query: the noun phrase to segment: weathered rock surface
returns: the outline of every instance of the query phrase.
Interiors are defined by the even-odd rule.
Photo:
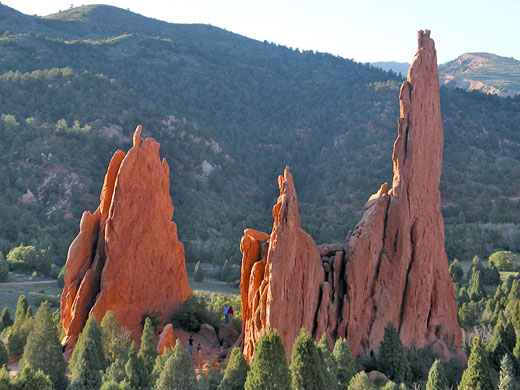
[[[210,345],[214,347],[219,345],[219,340],[216,332],[214,327],[208,324],[202,324],[198,333],[200,335],[206,338]]]
[[[228,348],[234,345],[237,340],[240,336],[240,334],[235,328],[232,324],[221,324],[219,328],[218,336],[219,340],[223,340],[223,346],[224,348]]]
[[[263,329],[273,327],[279,330],[289,358],[294,339],[302,325],[318,339],[325,332],[331,342],[340,337],[346,337],[353,354],[377,354],[387,324],[393,322],[405,346],[431,347],[445,360],[455,356],[465,361],[465,356],[459,347],[462,335],[458,325],[454,289],[448,270],[448,262],[444,247],[444,225],[441,213],[439,185],[442,165],[443,134],[435,47],[428,30],[418,34],[418,50],[400,93],[400,117],[398,121],[398,136],[394,146],[393,159],[394,175],[391,190],[386,183],[367,201],[362,219],[348,236],[345,245],[316,245],[300,226],[294,185],[287,168],[283,177],[279,178],[280,197],[273,209],[275,220],[267,249],[262,252],[262,243],[247,234],[242,238],[241,249],[243,255],[241,289],[243,308],[243,347],[246,358],[251,361],[254,343]]]
[[[193,293],[187,282],[183,245],[178,241],[176,224],[172,221],[173,207],[169,190],[169,168],[165,159],[159,159],[159,144],[153,138],[141,139],[141,126],[137,127],[133,138],[133,146],[126,154],[119,150],[114,153],[108,168],[100,196],[100,205],[94,213],[84,212],[80,224],[80,232],[70,246],[66,266],[65,283],[61,298],[60,308],[62,321],[66,335],[62,343],[68,343],[67,349],[72,348],[89,315],[94,312],[99,322],[109,309],[118,317],[122,326],[128,330],[134,340],[139,341],[142,315],[148,312],[158,311],[169,317],[181,302]]]
[[[264,329],[273,328],[278,329],[289,359],[294,341],[301,327],[305,327],[310,333],[314,330],[315,315],[319,302],[319,297],[316,293],[324,281],[324,273],[318,249],[313,240],[301,227],[298,211],[298,202],[292,176],[286,166],[283,176],[279,176],[278,181],[280,195],[273,209],[274,224],[267,249],[262,252],[260,242],[247,234],[242,238],[241,249],[243,255],[241,284],[243,319],[243,346],[246,359],[250,361],[253,355],[254,343]]]
[[[167,323],[164,327],[160,335],[159,342],[158,340],[157,350],[160,355],[162,355],[163,354],[165,349],[170,349],[174,347],[176,343],[176,339],[174,331],[171,323]]]

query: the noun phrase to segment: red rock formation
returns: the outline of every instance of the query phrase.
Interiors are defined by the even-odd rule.
[[[165,349],[169,349],[173,348],[176,344],[176,339],[174,331],[171,323],[167,323],[164,327],[160,335],[159,342],[158,340],[157,350],[160,355],[162,355],[163,354]]]
[[[354,230],[347,238],[347,259],[345,275],[347,286],[339,334],[346,334],[353,353],[377,353],[386,326],[390,321],[395,325],[404,344],[419,347],[432,346],[445,360],[453,355],[446,344],[458,346],[461,340],[461,331],[457,322],[457,310],[453,285],[448,270],[448,262],[444,247],[444,225],[441,211],[439,185],[442,166],[443,132],[440,108],[439,85],[435,46],[427,30],[418,34],[418,49],[409,72],[407,81],[403,82],[400,93],[400,117],[398,121],[398,135],[393,151],[394,174],[392,188],[388,192],[386,182],[381,188],[367,203],[365,214]]]
[[[444,247],[444,226],[441,213],[439,185],[442,165],[443,131],[440,109],[439,86],[435,46],[428,30],[419,32],[418,49],[408,75],[400,90],[400,117],[398,121],[398,135],[393,151],[394,174],[391,190],[386,183],[366,202],[364,216],[347,238],[346,246],[315,246],[311,238],[301,230],[292,178],[288,172],[279,181],[281,195],[273,210],[275,221],[266,255],[261,255],[262,249],[258,238],[246,233],[242,239],[241,250],[243,255],[241,288],[243,308],[243,346],[246,359],[251,360],[254,343],[263,329],[274,326],[280,332],[288,356],[300,327],[304,325],[318,340],[325,331],[331,342],[340,337],[346,337],[353,353],[377,354],[386,327],[390,321],[395,325],[404,344],[421,348],[429,346],[444,360],[455,356],[465,361],[465,356],[460,349],[461,331],[458,325],[454,289],[448,270],[448,262]]]
[[[292,176],[286,167],[283,176],[279,176],[278,181],[280,195],[273,209],[274,222],[267,249],[262,252],[260,241],[254,238],[267,238],[267,234],[252,234],[251,230],[246,229],[241,245],[243,256],[241,286],[242,297],[243,347],[246,358],[249,362],[253,356],[254,343],[265,328],[277,328],[286,349],[287,358],[289,359],[293,343],[301,327],[305,327],[310,333],[314,330],[315,316],[319,302],[319,297],[316,293],[324,281],[324,273],[318,249],[313,240],[301,227],[298,211],[298,203]]]
[[[165,159],[159,160],[159,144],[152,138],[141,139],[141,126],[137,127],[133,139],[133,146],[126,155],[121,150],[116,151],[110,162],[100,196],[100,205],[94,213],[84,212],[80,224],[80,231],[70,247],[66,264],[65,284],[61,298],[61,316],[66,335],[62,343],[68,343],[68,349],[72,348],[90,313],[95,313],[100,322],[107,310],[113,311],[134,340],[139,340],[142,315],[147,312],[158,311],[169,317],[180,303],[193,293],[187,282],[183,245],[178,241],[176,224],[172,222],[173,208],[169,190],[169,168]]]

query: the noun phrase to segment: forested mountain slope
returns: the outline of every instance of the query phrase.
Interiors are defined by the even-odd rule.
[[[94,208],[106,167],[114,149],[130,147],[130,136],[137,124],[143,124],[145,136],[154,136],[161,144],[161,153],[170,163],[171,188],[180,240],[186,245],[187,260],[239,264],[238,247],[243,228],[253,226],[268,232],[272,222],[267,216],[277,194],[275,179],[290,164],[298,192],[303,226],[318,243],[341,241],[359,219],[366,198],[392,177],[391,147],[397,130],[399,79],[396,74],[323,53],[303,52],[246,38],[211,26],[168,24],[109,6],[83,6],[43,18],[26,16],[0,4],[0,162],[0,249],[4,253],[21,242],[51,249],[55,264],[64,263],[66,250],[76,231],[82,210]],[[520,222],[520,131],[520,98],[505,98],[442,88],[441,95],[445,134],[444,165],[441,190],[448,235],[447,246],[449,257],[485,256],[493,249],[518,245],[516,224]]]

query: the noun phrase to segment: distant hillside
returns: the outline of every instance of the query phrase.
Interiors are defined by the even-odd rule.
[[[514,96],[520,93],[520,61],[512,58],[502,57],[494,54],[486,53],[464,53],[456,59],[440,65],[439,69],[441,85],[460,88],[468,90],[477,90],[489,94],[496,94],[500,96]]]
[[[272,223],[271,209],[277,195],[276,177],[288,163],[295,178],[303,227],[318,243],[342,241],[358,220],[368,197],[392,176],[392,147],[397,131],[399,75],[325,53],[302,52],[274,44],[253,40],[212,26],[169,24],[110,6],[82,6],[43,18],[26,16],[0,4],[0,251],[5,253],[20,243],[49,249],[57,265],[64,263],[67,248],[77,231],[82,211],[95,209],[104,174],[112,153],[118,148],[127,150],[136,124],[144,125],[144,136],[154,136],[161,144],[161,155],[167,158],[170,168],[171,188],[180,240],[184,243],[188,263],[192,265],[198,260],[222,265],[224,278],[235,279],[240,266],[239,243],[245,227],[270,231]],[[447,236],[446,246],[450,257],[469,258],[520,244],[520,154],[520,98],[507,99],[443,87],[441,97],[445,134],[444,162],[441,189]]]
[[[406,62],[384,61],[381,61],[377,62],[372,62],[371,65],[377,67],[378,67],[384,70],[389,71],[391,70],[397,73],[401,73],[403,77],[406,77],[409,68],[411,64]]]

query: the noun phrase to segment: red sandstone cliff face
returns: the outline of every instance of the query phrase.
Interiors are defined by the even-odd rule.
[[[325,332],[331,342],[340,337],[346,337],[353,353],[377,354],[387,323],[393,322],[405,345],[421,348],[430,346],[444,359],[465,357],[459,347],[462,335],[458,325],[454,289],[448,270],[448,262],[444,247],[444,226],[441,212],[439,186],[442,163],[443,133],[440,109],[439,86],[435,46],[427,30],[418,34],[418,50],[400,93],[400,117],[398,121],[398,136],[394,146],[393,158],[394,174],[391,190],[386,182],[366,203],[363,217],[346,240],[346,246],[315,246],[311,238],[301,230],[297,208],[288,199],[296,197],[292,180],[287,171],[279,183],[281,195],[273,210],[275,220],[268,246],[262,248],[261,241],[246,231],[241,243],[243,257],[241,287],[243,310],[243,345],[245,357],[251,361],[254,343],[263,329],[273,326],[279,330],[289,357],[295,336],[302,325],[318,339]]]
[[[324,273],[318,250],[312,238],[302,229],[298,212],[298,203],[292,176],[286,167],[283,176],[279,176],[278,181],[280,195],[273,209],[274,224],[271,236],[247,228],[241,243],[241,249],[243,256],[241,285],[243,318],[243,345],[246,358],[250,361],[253,355],[254,343],[265,328],[277,328],[286,349],[287,358],[289,359],[293,343],[303,325],[310,332],[314,331],[315,316],[319,303],[319,297],[316,293],[324,281]],[[261,245],[262,239],[268,239],[270,243],[262,249]]]
[[[114,153],[108,168],[100,196],[100,205],[94,213],[84,212],[80,224],[80,232],[70,246],[66,266],[65,283],[61,298],[60,308],[62,321],[66,335],[62,343],[68,343],[68,349],[72,348],[90,313],[95,313],[100,322],[107,310],[113,311],[123,327],[129,330],[132,338],[138,340],[140,335],[142,315],[147,312],[160,311],[168,318],[180,303],[193,293],[187,282],[183,245],[178,241],[176,224],[172,221],[173,207],[169,191],[169,168],[165,159],[159,160],[159,144],[152,138],[141,139],[141,126],[137,127],[133,140],[133,146],[126,154],[119,150]]]

